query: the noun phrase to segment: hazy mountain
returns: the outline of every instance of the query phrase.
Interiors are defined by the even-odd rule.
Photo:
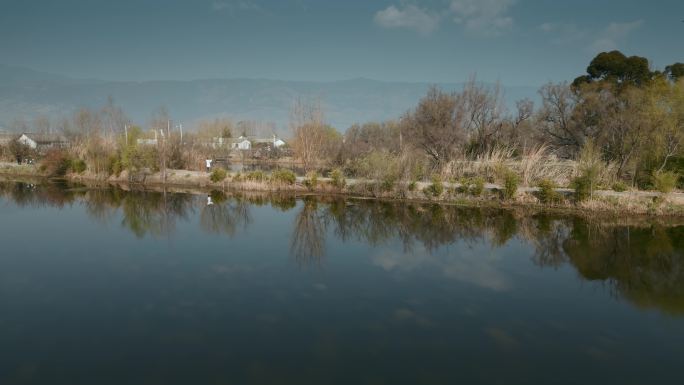
[[[0,126],[7,126],[16,118],[30,119],[41,114],[53,117],[67,116],[79,107],[102,107],[110,95],[135,122],[143,124],[163,105],[167,108],[174,119],[190,126],[198,119],[225,116],[231,117],[236,120],[274,121],[281,131],[288,125],[290,107],[297,98],[319,98],[324,106],[327,121],[340,130],[344,130],[355,122],[379,121],[398,117],[414,106],[431,84],[423,83],[385,82],[366,79],[358,79],[330,82],[308,82],[255,79],[215,79],[184,81],[157,81],[135,82],[77,79],[20,68],[0,65]],[[512,106],[515,100],[525,97],[536,98],[536,87],[505,87],[507,103]],[[462,84],[438,84],[445,90],[459,90]]]

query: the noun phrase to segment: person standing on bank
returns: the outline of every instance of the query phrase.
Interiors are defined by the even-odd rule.
[[[209,172],[211,171],[211,165],[213,161],[212,159],[206,159],[206,171]]]

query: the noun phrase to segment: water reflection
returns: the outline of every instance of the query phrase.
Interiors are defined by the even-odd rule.
[[[564,216],[534,215],[517,211],[486,209],[470,209],[451,206],[380,202],[309,197],[299,200],[292,196],[210,193],[211,204],[207,204],[207,196],[146,191],[125,191],[119,188],[97,189],[54,183],[37,184],[0,182],[0,198],[20,207],[62,207],[82,203],[91,219],[105,223],[117,221],[137,237],[172,237],[178,222],[188,222],[199,214],[199,227],[206,233],[235,237],[239,229],[247,229],[253,222],[253,212],[258,207],[267,206],[293,216],[289,251],[299,266],[319,266],[324,263],[329,242],[361,242],[380,249],[371,259],[373,264],[387,270],[398,269],[410,270],[424,264],[435,266],[445,274],[495,290],[504,290],[508,283],[493,267],[482,247],[495,249],[504,247],[515,241],[524,244],[532,262],[540,267],[556,269],[569,264],[586,280],[602,282],[615,296],[645,308],[655,308],[671,314],[684,314],[684,226],[648,223],[609,223]],[[404,254],[382,252],[382,246],[400,239]],[[472,252],[460,247],[458,254],[443,251],[459,243],[471,246]]]
[[[234,199],[228,199],[224,193],[220,192],[213,192],[209,195],[211,204],[208,204],[201,209],[200,216],[200,225],[203,230],[209,233],[218,234],[224,234],[230,236],[234,236],[237,229],[247,227],[251,220],[249,208],[249,202],[241,197],[234,197]]]

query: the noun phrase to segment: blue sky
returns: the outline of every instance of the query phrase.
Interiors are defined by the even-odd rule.
[[[258,78],[328,81],[361,77],[392,81],[458,82],[475,73],[481,81],[501,81],[505,85],[539,85],[548,81],[570,80],[581,73],[596,52],[613,49],[648,57],[656,69],[684,59],[684,0],[580,0],[576,1],[524,0],[397,0],[381,1],[359,0],[68,0],[0,0],[0,63],[23,66],[72,76],[119,80],[223,78]]]

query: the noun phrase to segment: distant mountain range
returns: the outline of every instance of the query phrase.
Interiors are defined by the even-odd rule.
[[[190,128],[197,120],[205,118],[230,117],[236,121],[249,120],[275,123],[281,132],[287,128],[291,106],[297,98],[319,98],[325,110],[326,120],[332,125],[342,131],[354,123],[385,120],[397,118],[414,106],[429,88],[430,83],[388,82],[365,79],[357,79],[329,82],[287,81],[259,79],[213,79],[182,81],[149,81],[139,82],[78,79],[16,67],[0,65],[0,127],[7,127],[15,119],[23,118],[29,121],[37,115],[56,117],[67,116],[80,107],[102,108],[110,95],[136,123],[145,124],[162,105],[167,108],[174,120],[183,122]],[[504,87],[507,105],[514,106],[515,100],[526,97],[536,100],[537,87]],[[462,83],[436,84],[446,90],[458,90],[464,87]]]

